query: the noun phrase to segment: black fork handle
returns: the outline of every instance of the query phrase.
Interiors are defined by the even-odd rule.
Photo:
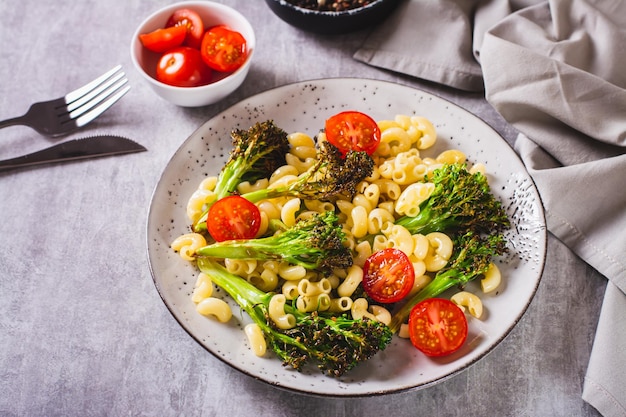
[[[28,116],[24,115],[22,116],[16,117],[0,121],[0,128],[1,128],[18,125],[26,126],[30,126],[27,122],[27,117]]]

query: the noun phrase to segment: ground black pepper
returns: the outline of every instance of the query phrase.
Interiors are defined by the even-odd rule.
[[[287,0],[287,2],[296,6],[303,8],[322,11],[334,11],[334,12],[354,9],[365,6],[373,2],[375,0]]]

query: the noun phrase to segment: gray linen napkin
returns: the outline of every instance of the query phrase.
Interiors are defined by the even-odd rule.
[[[385,22],[369,35],[365,42],[352,57],[358,60],[375,66],[468,91],[483,91],[482,69],[476,59],[483,36],[487,29],[513,11],[539,2],[539,0],[399,0],[399,6]]]
[[[487,99],[501,115],[520,132],[515,145],[537,185],[545,207],[548,229],[583,259],[609,279],[583,389],[583,398],[605,416],[626,416],[626,375],[623,371],[626,360],[626,233],[626,188],[623,183],[626,176],[626,2],[591,0],[553,1],[524,9],[507,17],[488,31],[481,46],[480,53]]]
[[[626,210],[626,41],[626,2],[607,0],[508,1],[504,0],[403,0],[398,9],[383,25],[373,31],[354,58],[372,65],[465,90],[478,91],[484,87],[486,98],[502,116],[520,132],[515,146],[536,183],[543,200],[549,231],[608,279],[608,283],[583,390],[583,398],[605,416],[626,416],[626,348]]]

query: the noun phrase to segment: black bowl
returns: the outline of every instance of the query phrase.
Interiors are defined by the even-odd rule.
[[[284,0],[266,0],[267,4],[274,13],[280,18],[291,25],[307,31],[323,34],[327,34],[331,35],[351,32],[372,26],[384,20],[398,4],[400,0],[376,0],[369,4],[358,8],[337,12],[312,10],[296,6]]]

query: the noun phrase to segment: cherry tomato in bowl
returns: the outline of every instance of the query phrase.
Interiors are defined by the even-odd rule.
[[[157,29],[149,33],[139,35],[140,41],[144,47],[154,52],[163,53],[175,47],[182,45],[185,39],[187,32],[186,28],[179,26],[173,26],[175,27],[161,28]]]
[[[459,307],[450,300],[439,298],[429,298],[415,305],[410,312],[408,325],[411,342],[416,348],[428,356],[436,357],[448,355],[458,350],[466,340],[468,332],[468,326],[465,314]]]
[[[387,248],[382,250],[375,252],[366,259],[363,269],[363,287],[368,296],[374,300],[381,303],[394,303],[403,299],[410,291],[414,284],[415,275],[414,268],[407,255],[401,250],[394,248]]]
[[[224,72],[233,72],[242,66],[245,62],[248,56],[247,42],[241,33],[233,30],[224,25],[219,25],[209,29],[204,35],[200,49],[203,59],[207,66],[217,71]]]
[[[347,111],[336,114],[325,121],[325,132],[327,140],[334,145],[344,154],[351,150],[356,151],[364,151],[370,155],[375,151],[379,144],[381,139],[381,132],[376,121],[369,116],[361,112],[355,111]]]
[[[188,8],[181,8],[176,10],[175,10],[166,23],[166,27],[181,27],[186,29],[185,45],[194,48],[199,49],[201,44],[205,29],[203,21],[200,15],[195,11]]]
[[[203,63],[199,50],[185,46],[180,46],[169,50],[162,55],[157,65],[156,76],[157,80],[169,85],[181,87],[193,87],[208,84],[211,80],[211,70]]]
[[[218,242],[227,240],[242,239],[249,239],[254,238],[259,230],[261,221],[260,211],[257,206],[239,195],[231,195],[223,198],[214,203],[209,210],[207,218],[207,228],[211,236]]]

